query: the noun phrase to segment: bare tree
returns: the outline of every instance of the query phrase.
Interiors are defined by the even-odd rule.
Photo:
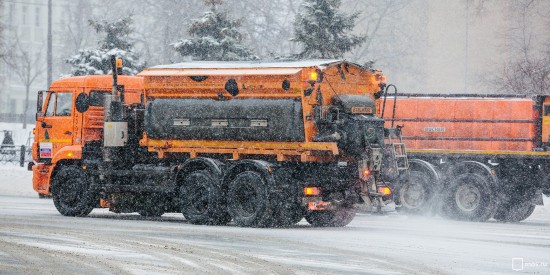
[[[41,49],[45,47],[39,47],[35,48],[28,44],[21,43],[17,35],[14,35],[13,42],[12,44],[6,46],[6,54],[2,58],[3,62],[9,67],[11,73],[17,77],[25,87],[25,98],[23,112],[23,129],[26,129],[27,123],[26,116],[29,109],[29,98],[30,88],[33,84],[46,70],[45,63],[45,59],[42,55]]]
[[[508,8],[514,16],[510,19],[514,20],[505,47],[510,50],[510,59],[504,65],[502,71],[498,73],[493,83],[499,88],[511,93],[536,94],[550,94],[550,35],[546,29],[550,24],[548,17],[550,13],[550,6],[546,1],[536,0],[522,0],[508,3]]]
[[[550,24],[550,2],[543,0],[507,0],[503,1],[489,0],[464,0],[474,8],[470,11],[477,16],[483,16],[488,12],[500,9],[504,12],[508,27],[502,35],[504,43],[501,45],[504,61],[501,68],[497,70],[485,80],[490,86],[499,91],[516,94],[550,94],[550,33],[547,28]]]

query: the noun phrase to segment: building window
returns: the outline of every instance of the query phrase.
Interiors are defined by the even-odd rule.
[[[10,4],[9,8],[8,23],[9,25],[13,25],[13,19],[15,12],[15,4]]]
[[[35,17],[35,27],[40,27],[41,23],[41,11],[40,7],[36,7],[35,12],[36,12]]]
[[[23,6],[22,9],[22,24],[25,25],[27,24],[27,18],[28,8],[27,6]]]

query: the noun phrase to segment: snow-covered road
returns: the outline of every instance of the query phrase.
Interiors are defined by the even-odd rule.
[[[96,209],[86,218],[63,217],[57,212],[50,199],[38,199],[30,184],[30,173],[18,167],[0,167],[0,274],[63,274],[67,273],[80,274],[119,273],[123,274],[164,273],[251,273],[255,274],[278,273],[316,274],[320,273],[419,274],[535,273],[550,274],[550,206],[538,207],[529,219],[517,224],[456,222],[434,217],[413,217],[391,213],[384,216],[361,214],[346,228],[312,228],[304,221],[294,227],[282,229],[260,229],[231,226],[199,226],[188,224],[180,214],[168,214],[156,219],[144,218],[136,214],[117,215],[102,209]],[[512,262],[515,257],[515,269],[524,268],[514,272]]]
[[[0,273],[51,273],[55,274],[68,273],[88,274],[107,273],[256,273],[297,273],[301,274],[324,273],[372,273],[385,274],[440,273],[466,274],[485,273],[512,273],[512,258],[523,258],[523,272],[550,274],[550,224],[547,209],[541,208],[527,221],[516,224],[458,222],[426,217],[410,217],[394,214],[384,215],[360,215],[346,228],[311,228],[303,221],[295,227],[282,229],[260,229],[231,226],[202,226],[190,225],[178,214],[168,214],[156,219],[147,219],[135,214],[116,215],[101,209],[95,209],[89,217],[81,218],[64,217],[57,213],[51,200],[20,196],[0,196]]]

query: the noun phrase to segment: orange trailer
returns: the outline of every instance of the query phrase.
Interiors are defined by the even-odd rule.
[[[402,126],[403,139],[407,146],[411,165],[411,181],[399,188],[399,199],[404,209],[411,211],[422,211],[436,204],[444,214],[458,218],[474,220],[485,220],[493,217],[498,220],[507,221],[519,221],[528,217],[532,212],[536,204],[542,204],[542,190],[548,191],[550,186],[550,155],[548,139],[550,134],[550,97],[544,96],[489,95],[424,95],[420,94],[408,95],[404,94],[397,97],[398,109],[394,116],[392,112],[393,102],[389,101],[386,111],[388,118],[393,116],[396,124]]]

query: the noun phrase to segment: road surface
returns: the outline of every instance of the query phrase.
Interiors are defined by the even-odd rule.
[[[294,227],[273,229],[241,228],[233,225],[223,226],[200,226],[188,224],[181,214],[166,214],[160,218],[144,218],[136,214],[115,214],[103,209],[96,209],[86,218],[63,217],[57,212],[51,199],[39,199],[33,196],[0,196],[0,274],[97,274],[102,273],[137,274],[209,273],[240,274],[244,273],[259,274],[352,274],[356,273],[381,274],[423,274],[531,273],[550,274],[550,212],[548,207],[539,207],[531,218],[519,224],[506,224],[494,222],[478,223],[450,221],[435,217],[413,217],[396,214],[378,215],[361,214],[345,228],[311,228],[304,220]]]

